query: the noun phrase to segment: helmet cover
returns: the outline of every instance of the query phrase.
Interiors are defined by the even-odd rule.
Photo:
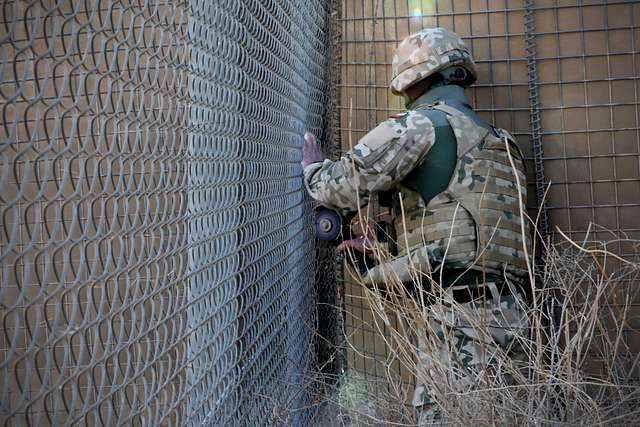
[[[412,85],[451,66],[459,65],[465,68],[472,76],[467,84],[472,84],[477,78],[477,70],[470,52],[462,40],[457,34],[443,28],[430,28],[411,35],[404,39],[395,50],[392,63],[392,77],[390,88],[393,93],[398,95]]]

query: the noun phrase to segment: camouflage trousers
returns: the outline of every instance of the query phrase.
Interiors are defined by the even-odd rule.
[[[495,283],[485,283],[487,294],[491,293],[491,298],[453,305],[444,301],[431,305],[427,309],[427,326],[417,331],[418,359],[416,378],[416,387],[412,404],[417,408],[418,425],[448,425],[446,414],[441,409],[434,396],[447,399],[453,396],[460,396],[486,386],[507,385],[511,383],[511,375],[501,372],[507,358],[511,367],[525,367],[527,358],[519,338],[528,338],[529,326],[525,303],[517,294],[501,295]],[[449,292],[449,301],[453,298]],[[488,383],[487,376],[492,376]],[[436,390],[429,389],[435,386]]]

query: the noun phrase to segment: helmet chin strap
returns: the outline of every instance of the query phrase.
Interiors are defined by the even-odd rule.
[[[408,109],[408,106],[413,102],[414,98],[412,98],[405,92],[401,92],[400,96],[403,98],[404,102],[405,108]]]

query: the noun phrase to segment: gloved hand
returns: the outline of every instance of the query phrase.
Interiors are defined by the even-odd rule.
[[[303,155],[303,159],[301,163],[303,168],[313,163],[320,162],[325,158],[318,145],[315,136],[311,133],[307,131],[304,135]]]
[[[373,260],[378,261],[377,253],[373,250],[374,248],[374,243],[370,239],[363,236],[359,236],[358,238],[346,240],[341,243],[336,247],[339,252],[344,251],[350,248],[363,253],[369,258]]]

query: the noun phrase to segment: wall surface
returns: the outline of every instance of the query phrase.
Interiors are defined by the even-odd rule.
[[[326,125],[329,10],[327,2],[294,0],[84,1],[9,1],[3,2],[0,17],[0,277],[0,422],[4,425],[235,425],[246,421],[256,425],[309,425],[313,410],[309,376],[315,372],[314,333],[316,325],[311,201],[305,197],[300,168],[302,135],[307,129],[320,135]]]
[[[441,26],[459,33],[471,49],[479,69],[479,80],[467,93],[480,114],[496,125],[511,130],[526,155],[530,214],[536,215],[538,203],[536,194],[549,189],[546,201],[550,230],[555,241],[561,240],[555,231],[556,225],[574,239],[583,239],[590,229],[589,239],[609,240],[640,237],[640,116],[639,112],[640,90],[640,4],[632,1],[535,0],[528,6],[523,0],[344,0],[342,9],[341,138],[344,152],[377,123],[403,108],[400,100],[388,91],[393,50],[404,37],[426,27]],[[389,331],[375,329],[371,311],[363,301],[361,288],[346,280],[346,331],[354,346],[348,353],[350,366],[370,380],[383,380],[388,370],[398,370],[382,337]],[[625,256],[631,253],[630,244],[616,241],[609,248]],[[631,314],[637,314],[640,308],[635,304]],[[542,166],[545,175],[536,177]],[[534,150],[537,141],[541,149]]]

